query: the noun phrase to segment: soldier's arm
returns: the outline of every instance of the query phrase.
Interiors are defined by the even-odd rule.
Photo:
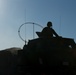
[[[59,35],[54,31],[56,30],[51,29],[53,30],[53,34],[57,37],[59,37]]]

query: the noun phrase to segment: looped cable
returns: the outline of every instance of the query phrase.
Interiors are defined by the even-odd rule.
[[[36,23],[32,22],[27,22],[25,23],[24,23],[20,26],[18,30],[18,34],[21,40],[25,42],[25,43],[29,43],[25,40],[27,39],[23,39],[20,33],[20,31],[21,27],[27,24],[32,24],[33,26],[33,40],[34,38],[34,25],[38,26],[42,28],[44,28],[42,26]]]

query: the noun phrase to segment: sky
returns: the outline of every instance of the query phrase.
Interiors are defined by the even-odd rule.
[[[18,47],[23,48],[24,44],[25,44],[24,41],[21,40],[18,34],[18,30],[21,25],[27,22],[37,23],[38,24],[42,26],[43,27],[45,27],[48,21],[51,21],[53,24],[53,28],[60,36],[68,38],[73,38],[75,41],[76,43],[76,32],[75,34],[76,28],[76,0],[0,0],[0,50],[7,49],[5,48]],[[33,24],[27,24],[25,25],[23,25],[20,31],[21,33],[20,35],[24,37],[24,39],[30,40],[31,38],[32,40],[31,36],[33,36],[32,32],[33,32],[32,28]],[[35,25],[35,31],[40,31],[43,29],[41,28],[37,28],[39,27]],[[25,26],[27,27],[25,28],[24,26]],[[35,35],[36,37],[36,32]]]

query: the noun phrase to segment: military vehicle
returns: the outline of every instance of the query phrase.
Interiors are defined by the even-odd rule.
[[[76,53],[76,47],[75,49],[76,43],[75,45],[74,39],[70,38],[58,37],[54,37],[50,38],[40,37],[38,33],[42,33],[40,32],[36,32],[39,37],[34,39],[30,39],[27,44],[25,42],[25,45],[24,45],[21,57],[20,67],[18,71],[19,73],[17,74],[21,75],[19,74],[24,75],[58,75],[56,74],[60,75],[58,74],[63,75],[68,75],[66,74],[70,75],[68,74],[75,75],[76,73],[75,71],[76,67],[76,58],[74,53]],[[31,24],[36,24],[34,23],[33,23]],[[25,24],[27,24],[26,22]]]

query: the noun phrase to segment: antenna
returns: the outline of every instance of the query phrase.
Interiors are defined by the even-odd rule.
[[[60,22],[59,29],[59,33],[61,36],[61,15],[60,17]]]
[[[33,24],[33,40],[34,38],[34,22]]]
[[[35,26],[39,26],[40,28],[44,28],[41,25],[39,25],[40,24],[34,23],[34,22],[27,22],[22,24],[22,25],[20,25],[19,29],[18,29],[18,34],[21,40],[25,42],[26,45],[29,42],[26,40],[25,36],[24,37],[21,35],[21,29],[22,27],[24,28],[26,25],[32,25],[33,26],[33,35],[32,34],[34,40],[35,37],[34,37],[34,30],[36,29],[34,28]],[[24,27],[23,27],[24,26]]]
[[[25,26],[25,45],[26,43],[26,24]],[[25,24],[26,22],[26,7],[25,9]]]

